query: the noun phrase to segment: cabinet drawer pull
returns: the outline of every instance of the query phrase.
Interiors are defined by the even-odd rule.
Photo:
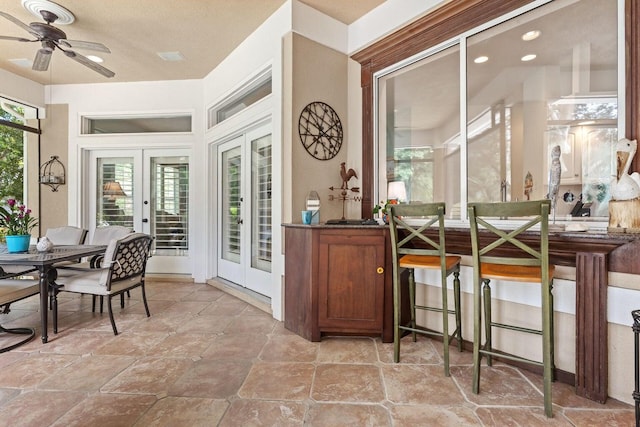
[[[378,274],[383,274],[384,272],[384,268],[382,267],[378,267],[376,271],[377,271]]]

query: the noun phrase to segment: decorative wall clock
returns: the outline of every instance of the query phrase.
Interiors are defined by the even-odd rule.
[[[331,159],[337,155],[341,147],[343,139],[343,131],[340,119],[335,111],[328,104],[321,102],[312,102],[305,107],[300,114],[299,123],[299,133],[301,142],[309,154],[315,158],[321,160],[327,160]]]

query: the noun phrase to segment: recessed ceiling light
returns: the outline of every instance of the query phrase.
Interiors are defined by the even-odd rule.
[[[521,59],[521,61],[526,62],[530,61],[536,58],[538,56],[534,54],[530,54],[523,56]]]
[[[10,62],[20,67],[27,68],[31,68],[33,63],[30,59],[22,58],[18,58],[20,59],[9,59]]]
[[[86,57],[90,60],[97,63],[101,63],[105,61],[100,57],[93,55],[87,55]]]
[[[172,52],[157,52],[157,55],[161,58],[166,61],[180,61],[185,60],[185,58],[180,52],[176,51]]]
[[[489,58],[486,56],[480,56],[474,59],[474,63],[479,64],[487,62]]]
[[[531,41],[537,38],[541,35],[541,31],[537,30],[533,30],[525,33],[521,36],[522,40],[527,41]]]

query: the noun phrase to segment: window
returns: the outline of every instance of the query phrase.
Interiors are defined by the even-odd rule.
[[[609,181],[615,167],[614,145],[618,138],[618,78],[621,60],[618,56],[618,12],[621,2],[590,0],[557,0],[529,10],[507,20],[478,28],[375,74],[378,154],[378,200],[386,198],[387,182],[404,180],[409,202],[446,201],[448,208],[447,217],[454,219],[466,219],[464,209],[467,202],[545,199],[548,192],[550,150],[557,145],[561,147],[562,173],[556,215],[562,218],[576,212],[576,203],[585,203],[580,215],[588,214],[595,220],[605,221],[608,215]]]
[[[167,133],[192,132],[192,119],[191,114],[176,114],[174,115],[147,116],[111,117],[82,117],[82,134],[129,134],[152,133]]]
[[[379,90],[378,107],[380,112],[380,164],[378,170],[386,170],[386,176],[380,176],[379,187],[386,190],[386,182],[399,181],[404,182],[407,194],[407,201],[426,203],[444,199],[460,201],[459,186],[454,185],[460,173],[460,136],[459,132],[460,114],[459,103],[454,100],[460,91],[460,53],[459,44],[430,52],[424,59],[404,67],[385,76],[379,80]]]
[[[220,103],[208,109],[207,116],[207,128],[209,129],[248,107],[268,96],[272,93],[272,84],[271,71],[269,70],[257,76],[253,81],[243,86],[242,89],[234,93]]]
[[[28,185],[28,174],[26,170],[27,158],[32,154],[32,164],[37,162],[38,149],[36,143],[29,148],[27,142],[29,133],[35,135],[40,133],[38,121],[29,119],[37,119],[37,109],[5,98],[0,97],[0,201],[9,198],[13,198],[25,203],[30,207],[36,208],[37,204],[37,192],[32,200],[28,200],[26,192]],[[38,170],[33,174],[33,179],[38,179]],[[34,124],[38,127],[30,127]]]

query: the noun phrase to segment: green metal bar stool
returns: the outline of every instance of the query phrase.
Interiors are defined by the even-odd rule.
[[[445,204],[441,203],[392,205],[389,219],[391,234],[393,261],[394,338],[394,362],[400,362],[400,339],[403,331],[411,331],[415,343],[417,333],[434,336],[443,336],[445,376],[450,376],[449,365],[449,346],[452,339],[457,339],[458,351],[462,351],[462,336],[460,298],[460,282],[459,277],[461,256],[446,256],[444,224]],[[440,283],[442,294],[440,306],[430,306],[415,304],[416,284],[414,270],[420,268],[440,271]],[[442,332],[418,328],[416,324],[416,309],[442,313]],[[411,312],[411,321],[407,324],[401,324],[401,269],[409,269],[409,297]],[[447,283],[447,277],[453,273],[454,310],[449,309]],[[438,237],[436,241],[423,233],[433,227],[437,227]],[[449,335],[449,315],[455,315],[456,330]]]
[[[490,367],[492,362],[492,356],[497,356],[510,360],[528,363],[543,367],[545,415],[552,418],[552,397],[551,384],[554,378],[554,353],[553,302],[552,287],[555,267],[549,264],[548,241],[548,219],[550,208],[550,200],[503,203],[469,203],[468,208],[472,246],[474,279],[474,344],[473,367],[473,393],[479,393],[480,371],[481,356],[485,356]],[[542,329],[538,330],[515,325],[499,323],[492,320],[491,309],[491,293],[490,280],[537,283],[541,284],[541,305]],[[535,334],[542,336],[542,362],[536,361],[497,351],[492,347],[492,328],[500,328]],[[493,221],[501,218],[524,219],[525,223],[514,230],[504,230],[497,227]],[[484,306],[484,321],[485,343],[482,345],[481,318],[481,298]],[[505,255],[502,245],[513,249],[520,249],[517,254],[511,253]],[[521,234],[539,225],[539,233]]]

